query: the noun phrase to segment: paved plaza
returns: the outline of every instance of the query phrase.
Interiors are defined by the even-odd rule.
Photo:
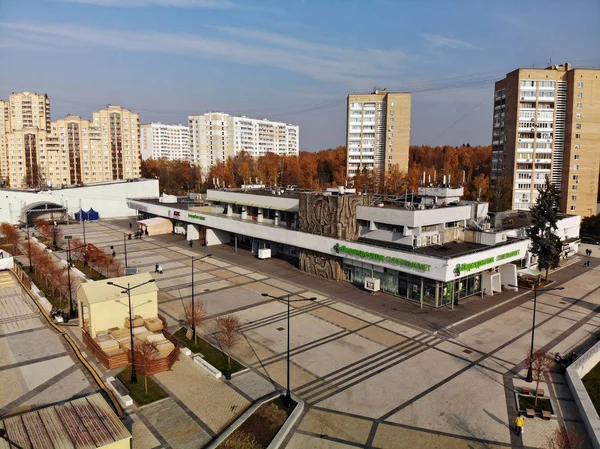
[[[88,375],[72,354],[70,349],[61,336],[49,326],[37,307],[13,275],[7,271],[1,271],[0,277],[0,417],[27,411],[51,404],[65,401],[94,392],[96,386],[88,380]]]
[[[154,376],[171,398],[143,407],[129,409],[133,422],[134,448],[201,447],[229,424],[251,402],[286,385],[286,304],[261,296],[263,292],[277,297],[289,294],[292,299],[316,297],[317,301],[293,302],[291,329],[292,390],[307,403],[305,411],[284,445],[289,448],[465,448],[544,447],[545,439],[561,424],[586,434],[563,375],[555,371],[548,375],[543,387],[551,397],[556,416],[549,421],[527,419],[523,439],[517,437],[509,430],[516,415],[514,391],[524,374],[524,360],[529,347],[532,316],[531,294],[503,293],[500,298],[476,298],[459,311],[434,311],[428,319],[425,311],[401,313],[407,301],[382,295],[366,295],[350,284],[327,281],[301,273],[281,260],[260,261],[226,247],[190,248],[181,236],[167,235],[127,241],[128,265],[150,273],[159,262],[165,273],[153,275],[159,287],[159,308],[173,332],[183,320],[183,302],[191,299],[191,258],[211,252],[213,257],[195,263],[195,300],[202,300],[209,317],[199,331],[211,338],[216,317],[235,312],[242,322],[243,338],[233,355],[250,368],[227,382],[215,380],[185,357],[171,371]],[[595,261],[587,271],[578,258],[567,267],[551,275],[566,290],[539,294],[535,346],[551,353],[569,351],[594,338],[600,325],[596,311],[600,301],[600,269]],[[123,234],[129,232],[128,221],[110,220],[86,224],[86,240],[105,249],[113,244],[120,262],[124,261]],[[64,226],[63,233],[81,237],[80,224]],[[391,318],[378,307],[383,301],[398,312]],[[353,299],[330,294],[334,289]],[[494,311],[485,312],[492,304]]]

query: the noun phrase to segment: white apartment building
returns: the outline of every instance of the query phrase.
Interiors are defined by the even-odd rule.
[[[271,121],[264,119],[254,119],[243,116],[239,117],[220,112],[218,113],[209,113],[189,117],[190,142],[191,156],[194,163],[198,164],[206,174],[215,163],[217,163],[244,151],[256,158],[263,156],[270,152],[280,155],[295,156],[299,155],[299,126]]]
[[[182,125],[170,125],[158,123],[140,125],[141,141],[141,155],[144,160],[151,158],[156,159],[164,158],[170,160],[190,160],[190,150],[189,127]]]

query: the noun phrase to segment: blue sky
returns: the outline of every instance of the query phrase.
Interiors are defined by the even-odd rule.
[[[69,114],[91,118],[92,111],[110,103],[140,112],[142,122],[187,123],[187,116],[214,110],[300,124],[301,149],[314,150],[345,144],[345,104],[347,93],[369,92],[376,86],[393,90],[413,92],[411,144],[491,144],[493,80],[518,67],[544,66],[551,58],[553,63],[572,62],[577,66],[600,67],[600,1],[535,1],[331,0],[0,0],[0,98],[7,98],[10,92],[25,90],[49,93],[53,120]]]

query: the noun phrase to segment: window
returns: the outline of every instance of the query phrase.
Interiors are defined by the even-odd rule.
[[[578,139],[582,138],[581,137],[581,134],[575,134],[575,138]]]
[[[577,119],[581,119],[582,114],[581,113],[577,113],[576,116]]]
[[[574,181],[578,181],[578,175],[573,175],[573,177],[572,177]]]
[[[580,129],[578,130],[582,129],[582,127],[581,123],[577,123],[576,125],[576,129]]]
[[[579,88],[583,88],[583,83],[584,82],[580,81],[577,83],[577,87]]]
[[[583,97],[583,93],[582,92],[578,92],[577,94],[577,98],[581,99]]]
[[[579,154],[575,154],[574,156],[574,160],[579,160],[580,155]]]
[[[395,102],[393,100],[391,103],[391,107],[394,107],[395,106]]]
[[[571,211],[575,211],[576,210],[576,206],[575,205],[571,205],[570,208]]]
[[[572,195],[571,198],[572,201],[576,201],[577,199],[577,195]]]
[[[580,145],[578,144],[576,144],[574,148],[576,151],[579,150],[580,150]]]
[[[394,118],[393,117],[389,119],[390,122],[394,122]]]
[[[577,163],[574,167],[574,170],[579,170],[579,166]]]
[[[582,108],[582,103],[580,102],[579,101],[576,105],[577,108],[580,109]]]
[[[573,185],[572,188],[573,191],[576,191],[577,189],[577,185]]]

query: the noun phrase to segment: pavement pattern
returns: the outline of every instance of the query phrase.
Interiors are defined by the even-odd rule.
[[[0,277],[0,417],[24,412],[47,405],[65,401],[94,392],[96,386],[90,382],[87,374],[73,356],[62,338],[48,324],[24,289],[9,271],[1,271]]]
[[[262,292],[278,297],[290,294],[291,299],[317,297],[317,301],[294,301],[291,316],[291,389],[306,402],[305,412],[284,444],[289,448],[403,448],[407,447],[456,448],[544,447],[547,438],[558,425],[572,427],[585,437],[585,429],[561,372],[548,373],[544,386],[556,412],[552,420],[527,419],[523,438],[517,438],[511,430],[516,413],[515,392],[524,378],[524,361],[530,344],[533,307],[531,293],[504,292],[494,298],[473,298],[453,310],[414,312],[414,305],[387,295],[368,295],[347,283],[326,281],[301,273],[286,262],[278,260],[258,261],[244,252],[234,253],[230,247],[189,248],[182,236],[166,235],[127,241],[128,265],[151,273],[156,263],[162,264],[164,274],[153,274],[159,287],[159,309],[173,331],[181,325],[184,302],[191,299],[191,258],[211,252],[213,257],[195,263],[195,299],[203,301],[208,318],[199,331],[210,341],[217,317],[235,312],[242,322],[243,340],[234,350],[234,356],[249,368],[228,382],[213,379],[186,358],[176,363],[172,371],[154,377],[170,394],[170,398],[145,407],[130,409],[134,432],[134,447],[201,447],[223,429],[253,401],[266,394],[282,389],[286,382],[286,350],[287,304],[261,296]],[[550,276],[566,290],[541,293],[538,298],[535,346],[550,352],[569,352],[596,337],[600,324],[597,312],[600,301],[600,269],[596,261],[586,270],[578,257]],[[110,220],[86,224],[86,240],[106,249],[113,244],[118,258],[124,262],[123,233],[128,233],[128,221]],[[80,224],[64,226],[63,233],[81,237]],[[190,434],[166,431],[167,427],[181,425],[189,429]],[[197,445],[186,446],[189,439]]]

